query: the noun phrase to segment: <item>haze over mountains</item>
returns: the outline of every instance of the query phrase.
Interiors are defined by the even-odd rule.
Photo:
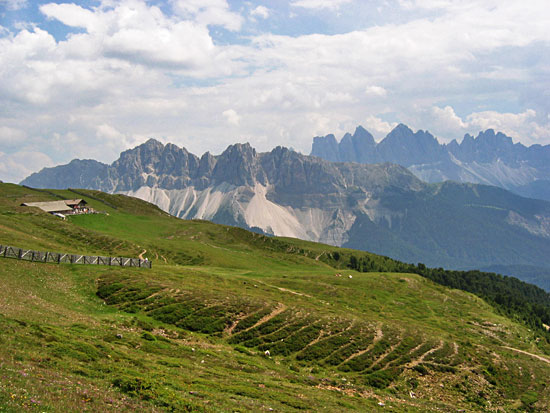
[[[405,166],[419,178],[428,182],[441,182],[447,180],[495,185],[512,191],[527,197],[550,200],[550,146],[534,145],[527,147],[520,143],[513,143],[512,138],[491,129],[479,133],[477,137],[466,134],[460,144],[455,140],[447,144],[440,144],[436,138],[427,131],[420,130],[416,132],[401,123],[389,133],[378,145],[371,134],[359,125],[353,135],[346,133],[339,143],[333,134],[314,138],[311,154],[331,161],[368,163],[391,162]]]
[[[387,163],[379,164],[335,163],[280,147],[266,153],[258,153],[248,144],[232,144],[219,157],[206,153],[200,158],[173,144],[164,145],[152,139],[141,145],[126,151],[111,165],[89,160],[74,160],[66,165],[45,169],[28,177],[21,184],[39,188],[88,188],[131,195],[153,203],[175,216],[188,219],[202,219],[259,230],[268,234],[293,237],[375,252],[410,262],[422,262],[428,265],[458,268],[485,267],[495,265],[548,267],[547,258],[550,254],[550,202],[524,198],[498,187],[450,182],[429,185],[419,179],[403,166]]]

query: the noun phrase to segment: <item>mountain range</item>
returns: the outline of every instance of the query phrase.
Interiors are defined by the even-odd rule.
[[[421,130],[414,132],[405,125],[401,124],[396,127],[380,142],[376,143],[372,135],[361,126],[357,127],[353,135],[347,132],[339,143],[333,134],[314,138],[311,154],[335,162],[349,162],[368,163],[391,162],[405,166],[419,178],[430,183],[452,180],[460,182],[480,183],[505,188],[523,196],[540,199],[550,200],[550,145],[542,146],[537,144],[527,147],[520,143],[514,143],[511,138],[500,132],[496,133],[491,129],[479,133],[477,137],[466,134],[459,144],[455,139],[448,144],[442,144],[429,132]]]
[[[358,163],[335,163],[280,147],[260,154],[248,144],[232,144],[219,156],[206,153],[200,158],[177,146],[151,140],[123,153],[111,166],[92,160],[73,160],[70,164],[45,169],[26,178],[21,184],[37,188],[87,188],[134,196],[153,203],[174,216],[187,219],[200,219],[252,229],[267,234],[297,238],[374,252],[410,262],[422,262],[428,265],[461,268],[500,266],[525,266],[548,268],[547,258],[550,254],[550,202],[524,198],[503,189],[492,186],[451,182],[428,184],[419,179],[405,167],[389,163],[363,165]]]

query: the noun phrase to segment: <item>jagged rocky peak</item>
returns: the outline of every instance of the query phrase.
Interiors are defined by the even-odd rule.
[[[509,137],[501,132],[495,133],[494,129],[488,129],[484,132],[480,131],[477,138],[482,142],[486,142],[493,145],[499,145],[497,146],[504,145],[509,146],[513,145],[512,137]]]
[[[136,189],[142,186],[161,186],[167,188],[181,187],[190,179],[196,176],[199,165],[199,158],[189,153],[186,149],[170,143],[165,145],[152,138],[144,143],[132,149],[122,152],[120,158],[111,165],[119,178],[117,190]]]
[[[488,129],[485,131],[481,131],[476,138],[469,134],[465,135],[462,141],[459,145],[449,145],[448,149],[454,156],[463,161],[470,162],[490,163],[499,160],[503,160],[512,164],[521,159],[528,158],[528,149],[520,143],[514,144],[512,138],[500,132],[495,133],[494,129]]]
[[[190,176],[195,176],[200,164],[200,159],[193,154],[188,152],[186,148],[180,148],[170,143],[166,145],[162,155],[160,172],[164,174],[170,174],[175,175],[187,173]]]
[[[353,135],[353,141],[359,144],[366,144],[372,146],[376,145],[373,135],[360,125],[358,126],[357,126],[355,131]]]
[[[317,156],[330,161],[339,162],[375,163],[389,161],[408,166],[414,163],[410,160],[419,158],[424,162],[431,161],[445,151],[434,136],[427,131],[420,130],[415,133],[407,126],[399,123],[378,145],[375,141],[373,136],[361,126],[357,127],[353,135],[346,133],[339,144],[333,134],[314,138],[311,155]]]
[[[270,152],[261,155],[262,166],[267,176],[270,183],[274,185],[282,192],[295,195],[297,194],[301,195],[309,193],[330,193],[336,191],[344,185],[341,174],[335,164],[315,157],[307,156],[298,153],[283,147],[278,147]]]
[[[209,152],[205,152],[201,157],[199,163],[199,176],[211,175],[212,171],[213,171],[216,164],[216,158]]]
[[[332,133],[325,136],[318,136],[313,139],[311,155],[320,157],[327,160],[335,162],[356,162],[365,163],[376,162],[376,158],[374,150],[376,146],[374,138],[364,127],[358,126],[353,135],[347,132],[339,142]]]
[[[388,135],[386,138],[406,138],[411,137],[415,134],[414,133],[408,126],[402,123],[399,123]]]
[[[422,130],[418,130],[416,133],[406,125],[402,124],[399,124],[391,131],[381,143],[397,143],[409,145],[422,144],[435,145],[439,145],[439,143],[435,137],[427,131]]]
[[[440,145],[436,138],[427,131],[419,130],[415,133],[407,126],[403,124],[398,124],[377,146],[377,152],[380,160],[398,163],[407,167],[415,163],[423,163],[432,162],[439,158],[444,151],[444,147]]]
[[[475,144],[479,151],[484,151],[489,154],[491,153],[506,152],[512,150],[514,145],[512,140],[513,139],[500,132],[496,133],[493,129],[489,129],[484,132],[480,132],[475,140]]]
[[[143,166],[152,164],[156,162],[160,156],[164,147],[162,143],[152,138],[144,143],[134,148],[124,151],[120,154],[120,158],[113,163],[113,166],[118,169],[122,173],[134,173],[138,170],[141,172]]]
[[[340,161],[339,152],[339,146],[337,140],[333,134],[329,134],[325,136],[318,136],[313,138],[313,141],[311,155],[313,156],[317,156],[330,161],[336,162]]]
[[[265,174],[261,168],[256,151],[249,143],[230,145],[217,159],[216,164],[212,174],[213,179],[217,182],[226,182],[236,186],[248,185],[249,186],[254,186],[256,182],[266,185],[267,181]]]
[[[361,126],[358,126],[353,135],[346,133],[339,144],[339,159],[343,162],[353,162],[366,163],[375,162],[375,151],[376,143],[373,136],[365,129]]]

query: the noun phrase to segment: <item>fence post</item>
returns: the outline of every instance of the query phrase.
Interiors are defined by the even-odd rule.
[[[23,251],[20,247],[19,249],[18,254],[18,259],[22,260],[20,259],[22,259]]]

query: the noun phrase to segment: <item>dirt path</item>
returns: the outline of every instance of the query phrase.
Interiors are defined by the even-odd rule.
[[[402,339],[400,341],[394,344],[381,355],[375,360],[374,359],[373,363],[368,367],[371,368],[383,362],[384,359],[393,352],[394,352],[397,347],[402,343]]]
[[[423,362],[425,358],[426,357],[431,354],[443,348],[444,344],[443,340],[440,340],[439,344],[436,347],[432,348],[423,354],[418,358],[414,360],[407,364],[407,368],[412,368]]]
[[[501,346],[504,348],[523,354],[530,356],[546,363],[550,364],[550,359],[545,358],[541,356],[522,350],[514,348],[507,346]]]
[[[139,254],[138,258],[139,256],[139,259],[144,260],[144,259],[143,255],[148,251],[145,249]]]
[[[304,349],[313,345],[317,343],[326,337],[328,337],[329,336],[326,331],[322,329],[319,333],[317,337],[306,345],[305,344]]]
[[[344,364],[346,363],[352,359],[360,356],[366,353],[372,349],[376,343],[382,339],[383,338],[383,334],[382,330],[380,326],[378,326],[374,337],[372,342],[365,349],[355,353],[351,355],[340,364]]]
[[[287,309],[286,305],[282,303],[278,303],[277,307],[269,314],[263,317],[251,327],[248,328],[242,331],[247,331],[257,327],[258,326],[266,322],[267,322]]]
[[[286,292],[288,292],[295,295],[301,296],[305,296],[311,298],[312,298],[312,296],[304,293],[301,293],[288,289],[282,287],[272,286],[272,287],[276,288],[281,291]]]
[[[280,287],[268,284],[262,281],[256,280],[257,283],[264,285],[268,287],[278,289],[279,291],[286,292],[296,295],[301,296],[309,297],[310,298],[314,298],[310,295],[305,293],[302,293],[295,291],[282,287]]]
[[[224,329],[224,332],[228,335],[232,335],[234,330],[240,321],[249,316],[251,314],[245,313],[244,313],[237,316],[237,317],[232,323],[232,324]]]

